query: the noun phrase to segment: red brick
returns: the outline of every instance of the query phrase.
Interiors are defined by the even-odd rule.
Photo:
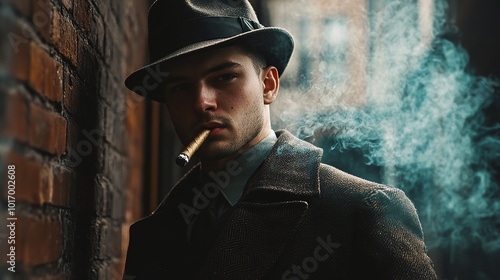
[[[5,135],[13,137],[18,140],[24,142],[28,142],[28,117],[27,104],[23,97],[18,94],[13,95],[7,95],[4,129],[3,131]]]
[[[51,174],[52,176],[52,183],[48,193],[47,192],[44,198],[47,203],[58,206],[69,207],[71,206],[71,188],[74,184],[73,175],[70,171],[60,168],[53,167]]]
[[[48,62],[51,58],[48,53],[35,43],[31,41],[30,48],[30,83],[32,88],[39,93],[43,94],[43,92],[45,89],[45,75],[47,60]]]
[[[35,161],[11,152],[8,156],[8,160],[7,164],[16,166],[16,200],[21,201],[40,206],[46,203],[58,206],[66,207],[70,207],[70,187],[73,183],[73,176],[70,172],[59,167],[50,166],[49,164]],[[4,191],[4,197],[8,197],[6,191]]]
[[[140,181],[137,177],[138,175],[140,179],[142,175],[143,177],[142,169],[136,167],[132,167],[127,171],[129,171],[127,179],[128,185],[127,183],[126,198],[142,197],[143,193],[142,189],[142,185]],[[142,214],[142,209],[141,204],[137,203],[136,199],[126,199],[125,203],[126,203],[125,211],[126,211],[125,215],[127,223],[130,223],[141,218]]]
[[[82,92],[82,86],[80,80],[68,71],[65,72],[65,80],[64,87],[65,97],[64,104],[65,108],[69,111],[69,113],[76,116],[77,114],[77,110],[79,107],[78,99],[78,95]]]
[[[62,100],[63,84],[63,69],[62,65],[58,62],[53,59],[48,63],[47,73],[46,77],[47,79],[45,83],[45,95],[54,100],[59,102]]]
[[[114,258],[121,258],[122,256],[122,228],[120,227],[112,227],[111,232],[111,237],[112,235],[110,249],[111,257]]]
[[[82,80],[87,93],[89,93],[89,96],[96,96],[97,90],[101,69],[101,64],[98,62],[96,53],[94,49],[88,44],[86,40],[79,38],[77,58],[77,70],[81,77],[86,78]]]
[[[10,71],[13,75],[13,76],[22,81],[27,81],[29,76],[29,66],[30,44],[29,35],[26,29],[27,27],[22,25],[18,25],[15,30],[6,35],[12,49],[14,57],[13,61],[10,66]]]
[[[40,190],[43,183],[42,177],[42,173],[47,172],[43,170],[46,168],[41,162],[31,160],[24,157],[15,153],[10,153],[8,157],[7,165],[16,165],[16,174],[15,172],[16,180],[16,200],[26,202],[33,204],[40,204]],[[6,192],[4,192],[4,196],[6,196]]]
[[[53,275],[40,277],[30,278],[32,280],[61,280],[68,279],[65,274],[59,274],[57,275]]]
[[[134,159],[134,163],[142,159],[142,144],[145,139],[139,135],[143,133],[135,133],[141,131],[146,127],[144,118],[145,114],[145,106],[146,100],[141,100],[137,101],[130,97],[127,100],[127,104],[126,123],[127,134],[130,138],[126,144],[128,144],[130,157]]]
[[[31,104],[30,109],[29,134],[29,144],[34,147],[39,148],[53,154],[60,156],[65,152],[66,144],[66,133],[67,121],[56,113],[50,112],[35,104]]]
[[[43,38],[47,41],[50,41],[50,35],[52,19],[52,14],[54,9],[50,1],[51,0],[35,0],[33,4],[33,13],[32,20],[35,27],[40,33]]]
[[[78,25],[82,30],[87,31],[89,30],[90,21],[91,7],[89,4],[88,0],[75,0],[74,3],[73,17]]]
[[[16,1],[12,1],[16,7],[20,12],[22,15],[28,18],[31,18],[32,12],[32,0],[14,0]]]
[[[73,0],[62,0],[63,5],[65,6],[68,11],[72,11],[73,7]]]
[[[62,92],[63,82],[62,84],[63,74],[62,65],[54,59],[44,50],[40,46],[32,41],[30,49],[31,56],[30,57],[30,83],[33,89],[52,100],[60,102],[62,99]]]
[[[6,240],[7,236],[11,236],[11,230],[5,226],[5,229],[2,229],[2,242],[0,242],[0,252],[3,252],[0,256],[0,260],[4,265],[11,257],[6,255],[12,251],[14,251],[16,264],[23,262],[22,247],[21,241],[23,240],[23,230],[22,226],[19,222],[19,218],[15,216],[18,220],[14,220],[15,228],[13,228],[15,236],[15,244],[9,244],[3,240]],[[6,213],[1,213],[4,214],[0,216],[2,220],[6,221]],[[15,250],[11,250],[11,246],[13,246]]]
[[[78,142],[79,136],[79,132],[82,130],[75,123],[75,122],[70,120],[69,122],[68,120],[67,139],[67,147],[72,149],[71,150],[69,148],[66,155],[70,161],[68,166],[75,167],[80,164],[80,158],[79,154],[77,159],[74,154],[77,153],[76,149]]]
[[[89,29],[90,28],[89,38],[92,43],[96,48],[101,55],[104,55],[104,45],[105,31],[103,22],[101,16],[97,13],[95,9],[91,9],[92,13]]]
[[[24,240],[22,240],[23,247],[22,248],[24,263],[27,266],[34,266],[54,262],[58,260],[61,255],[62,249],[62,226],[61,222],[53,219],[45,218],[25,217],[21,217],[17,220],[22,224],[22,229],[24,233]]]
[[[69,113],[76,118],[76,122],[83,127],[94,127],[99,117],[103,115],[98,113],[99,108],[97,98],[97,94],[94,93],[93,89],[90,89],[82,83],[81,79],[72,74],[71,71],[65,71],[65,93],[64,106]],[[76,148],[76,146],[71,145],[72,148]],[[89,112],[95,112],[90,115]],[[74,139],[78,141],[78,137]]]
[[[70,60],[75,66],[77,62],[77,36],[76,31],[69,20],[58,12],[54,12],[53,19],[52,41],[60,53]]]
[[[106,106],[106,117],[104,120],[105,129],[104,130],[106,140],[114,146],[117,150],[122,152],[128,147],[128,143],[130,134],[127,133],[127,123],[125,117],[125,113],[126,108],[122,109],[118,112],[114,112],[114,110],[120,110],[120,108],[117,108],[119,106],[114,106],[115,108],[113,108]]]

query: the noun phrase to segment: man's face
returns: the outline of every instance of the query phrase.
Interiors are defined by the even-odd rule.
[[[252,140],[263,133],[269,121],[267,102],[264,96],[265,88],[265,73],[258,74],[254,67],[252,59],[248,56],[238,47],[226,47],[195,54],[168,64],[163,70],[169,74],[165,82],[164,93],[166,97],[166,102],[176,131],[182,143],[186,146],[204,128],[212,129],[209,137],[201,147],[198,154],[202,160],[213,161],[223,159],[232,155],[240,149],[255,145]]]

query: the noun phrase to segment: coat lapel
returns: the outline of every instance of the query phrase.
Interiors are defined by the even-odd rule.
[[[322,150],[298,139],[286,131],[278,131],[278,140],[267,158],[248,181],[244,194],[221,231],[201,270],[201,279],[259,279],[263,278],[276,261],[287,242],[294,232],[308,208],[307,200],[319,195],[319,188],[318,173],[322,154]]]
[[[215,245],[209,254],[200,274],[202,279],[261,279],[276,260],[289,237],[301,219],[308,205],[303,201],[260,204],[256,203],[241,203],[236,206],[229,221],[218,237]]]

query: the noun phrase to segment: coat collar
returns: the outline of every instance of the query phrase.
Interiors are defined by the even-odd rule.
[[[308,201],[312,198],[319,195],[319,170],[322,154],[322,150],[295,137],[287,131],[276,131],[278,140],[266,159],[251,177],[248,182],[242,197],[236,205],[227,222],[221,229],[218,237],[208,255],[205,262],[201,265],[200,279],[263,279],[276,262],[287,243],[294,234],[309,206]],[[190,201],[192,197],[191,187],[196,184],[200,170],[199,164],[189,172],[170,193],[156,211],[154,215],[165,216],[163,226],[176,227],[182,227],[182,219],[171,217],[176,215],[167,214],[178,211],[177,207],[181,201]],[[168,238],[162,250],[175,252],[180,240],[185,237],[179,233],[176,238]]]
[[[263,279],[279,258],[282,251],[300,223],[309,206],[307,200],[319,194],[319,168],[322,154],[322,150],[296,138],[287,131],[277,131],[278,140],[265,161],[249,180],[241,200],[234,206],[234,210],[228,221],[223,227],[206,260],[201,269],[201,279]]]
[[[247,184],[245,192],[243,196],[243,200],[251,200],[257,194],[263,192],[273,193],[279,192],[299,197],[301,196],[305,198],[315,196],[319,194],[319,168],[322,158],[323,150],[297,138],[285,130],[280,130],[276,132],[278,139],[268,156],[259,169],[252,175]]]

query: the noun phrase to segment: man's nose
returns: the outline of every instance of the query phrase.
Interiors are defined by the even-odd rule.
[[[197,111],[199,111],[203,113],[207,111],[215,111],[217,108],[216,91],[213,89],[202,83],[198,86],[197,91],[195,105]]]

